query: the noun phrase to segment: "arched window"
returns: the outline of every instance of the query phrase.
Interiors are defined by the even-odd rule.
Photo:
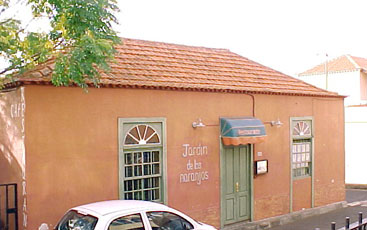
[[[142,119],[126,118],[119,118],[119,136],[120,172],[120,199],[133,200],[147,200],[151,201],[164,202],[163,190],[164,186],[163,153],[164,147],[162,138],[165,122],[165,118],[146,118]]]
[[[298,118],[294,118],[291,123],[292,127],[291,131],[292,137],[292,147],[291,151],[292,155],[292,172],[293,178],[297,178],[310,176],[312,171],[312,118],[306,119]]]
[[[309,123],[305,121],[299,121],[298,123],[297,121],[293,127],[293,136],[304,136],[311,135],[311,129]]]
[[[160,144],[160,140],[159,136],[157,132],[154,128],[149,125],[145,124],[140,124],[131,128],[127,133],[125,137],[124,145],[137,145],[156,144]]]

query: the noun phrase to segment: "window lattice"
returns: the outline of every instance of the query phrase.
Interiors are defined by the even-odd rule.
[[[159,151],[144,151],[142,152],[138,151],[136,152],[125,152],[124,155],[125,180],[124,181],[124,199],[145,200],[160,200],[161,178],[160,153]]]
[[[293,176],[296,177],[306,176],[311,175],[311,161],[312,161],[311,157],[312,149],[311,144],[311,140],[307,139],[303,140],[295,140],[293,141],[292,150],[292,164]]]

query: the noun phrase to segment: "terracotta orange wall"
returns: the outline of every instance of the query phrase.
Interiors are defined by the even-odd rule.
[[[299,117],[312,116],[312,97],[272,96],[260,95],[256,97],[256,106],[257,104],[256,116],[260,118],[264,121],[271,121],[279,118],[284,124],[279,128],[266,125],[267,136],[267,140],[263,143],[255,145],[254,160],[268,159],[269,163],[269,174],[261,175],[254,179],[254,186],[255,220],[286,214],[290,212],[290,136],[290,117]],[[262,152],[262,157],[258,156],[257,152]]]
[[[220,227],[220,153],[219,126],[209,126],[204,128],[192,129],[192,122],[199,118],[206,124],[218,125],[220,116],[252,116],[252,97],[242,94],[191,92],[133,89],[89,89],[89,94],[78,88],[58,88],[46,86],[27,86],[26,91],[27,105],[26,128],[27,180],[29,223],[30,229],[36,229],[43,223],[54,224],[68,208],[93,201],[118,198],[118,118],[165,117],[167,127],[168,205],[183,211],[196,219]],[[289,157],[289,117],[314,116],[317,130],[326,130],[315,133],[315,154],[320,162],[316,164],[316,203],[320,205],[323,199],[332,202],[344,200],[344,195],[341,191],[331,199],[326,196],[328,189],[340,188],[344,183],[344,135],[339,126],[343,126],[343,99],[334,100],[328,107],[329,101],[308,97],[256,95],[256,116],[265,122],[279,118],[285,124],[280,128],[266,126],[268,136],[265,142],[255,145],[255,159],[269,159],[269,173],[254,178],[254,217],[258,219],[289,213],[290,172]],[[187,172],[188,159],[181,156],[184,149],[183,144],[208,146],[208,155],[195,158],[202,163],[202,171],[208,171],[209,179],[199,184],[193,183],[180,183],[180,174]],[[332,138],[324,135],[330,124],[334,124]],[[340,158],[333,161],[322,161],[329,158],[331,153]],[[335,145],[332,149],[336,151],[332,153],[324,146]],[[324,167],[324,163],[333,165],[327,171]],[[334,183],[330,182],[331,177],[335,178]],[[257,152],[262,152],[262,156],[257,156]],[[326,107],[334,114],[329,116],[329,111]]]
[[[22,173],[21,161],[22,157],[20,151],[23,144],[22,133],[22,112],[18,113],[17,107],[21,108],[21,96],[20,89],[16,90],[5,93],[0,93],[0,161],[0,167],[1,171],[0,176],[0,184],[15,183],[13,182],[21,181]]]
[[[290,213],[290,117],[299,117],[312,116],[314,120],[314,152],[315,158],[314,162],[315,172],[314,176],[315,184],[315,206],[323,205],[345,200],[344,185],[344,108],[342,99],[321,99],[309,97],[274,96],[256,95],[256,116],[263,121],[270,121],[279,118],[284,124],[279,128],[266,125],[267,138],[265,142],[255,145],[254,160],[268,159],[269,163],[269,173],[264,175],[257,176],[254,180],[254,216],[255,220]],[[297,195],[293,197],[293,207],[297,209],[303,208],[307,205],[311,198],[310,182],[300,180],[293,183],[293,193],[306,188],[303,192],[306,197],[303,199]],[[262,152],[262,156],[258,156],[258,152]]]
[[[344,149],[345,151],[344,136],[344,113],[340,113],[340,101],[320,99],[318,100],[314,100],[315,134],[315,176],[315,206],[321,206],[330,203],[336,202],[341,200],[345,200],[345,172],[344,168],[345,162]]]
[[[77,88],[62,88],[29,86],[26,90],[27,104],[26,130],[28,134],[26,139],[28,191],[29,197],[29,225],[36,229],[43,223],[54,224],[67,209],[73,206],[93,201],[118,198],[118,117],[165,117],[167,129],[168,204],[198,219],[219,226],[220,209],[219,150],[219,126],[215,126],[194,130],[191,123],[201,117],[206,124],[219,124],[219,116],[240,116],[251,115],[252,104],[249,96],[238,94],[184,92],[116,89],[91,89],[86,93]],[[204,145],[208,147],[208,155],[198,158],[202,163],[202,169],[208,171],[209,179],[200,185],[193,183],[179,183],[179,175],[186,172],[187,158],[182,157],[183,144],[190,144],[191,146]]]
[[[4,92],[0,92],[0,184],[17,184],[18,196],[19,220],[19,227],[23,227],[23,219],[27,212],[23,212],[23,203],[25,195],[23,193],[25,184],[23,182],[23,172],[24,168],[23,163],[24,138],[23,140],[24,133],[23,124],[25,112],[25,105],[21,89]],[[5,187],[0,187],[0,213],[2,213],[0,223],[5,217]],[[10,200],[9,205],[13,206],[14,199],[13,198],[13,187],[9,187],[9,198]],[[14,215],[10,215],[10,223],[15,220]]]

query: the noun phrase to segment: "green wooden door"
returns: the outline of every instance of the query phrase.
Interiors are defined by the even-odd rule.
[[[229,224],[250,219],[250,202],[251,198],[250,191],[250,152],[248,146],[242,146],[238,147],[224,148],[223,161],[223,165],[224,175],[222,183],[223,189],[222,187],[223,194],[222,199],[224,199],[222,203],[224,206],[222,210],[224,217],[224,224]]]

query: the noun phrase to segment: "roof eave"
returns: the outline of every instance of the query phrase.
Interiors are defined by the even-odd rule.
[[[319,93],[313,93],[285,92],[270,91],[258,90],[246,90],[225,88],[221,89],[214,88],[210,89],[211,88],[197,87],[183,87],[161,86],[148,85],[120,84],[105,84],[101,83],[100,86],[102,88],[114,88],[137,89],[141,89],[160,90],[183,91],[205,92],[228,93],[251,94],[273,95],[296,96],[318,97],[333,98],[346,98],[347,96],[340,95],[336,94],[326,93],[323,94]],[[28,80],[30,81],[16,81],[6,85],[5,89],[18,87],[22,86],[33,85],[54,86],[50,81],[34,81]],[[88,87],[95,87],[94,83],[88,83]],[[75,83],[67,87],[78,87]]]
[[[358,68],[356,69],[347,70],[333,71],[328,71],[327,74],[331,74],[340,73],[351,72],[360,71],[363,69]],[[298,74],[299,77],[308,76],[324,75],[326,75],[326,73],[324,72],[314,72],[312,73],[302,73]]]

